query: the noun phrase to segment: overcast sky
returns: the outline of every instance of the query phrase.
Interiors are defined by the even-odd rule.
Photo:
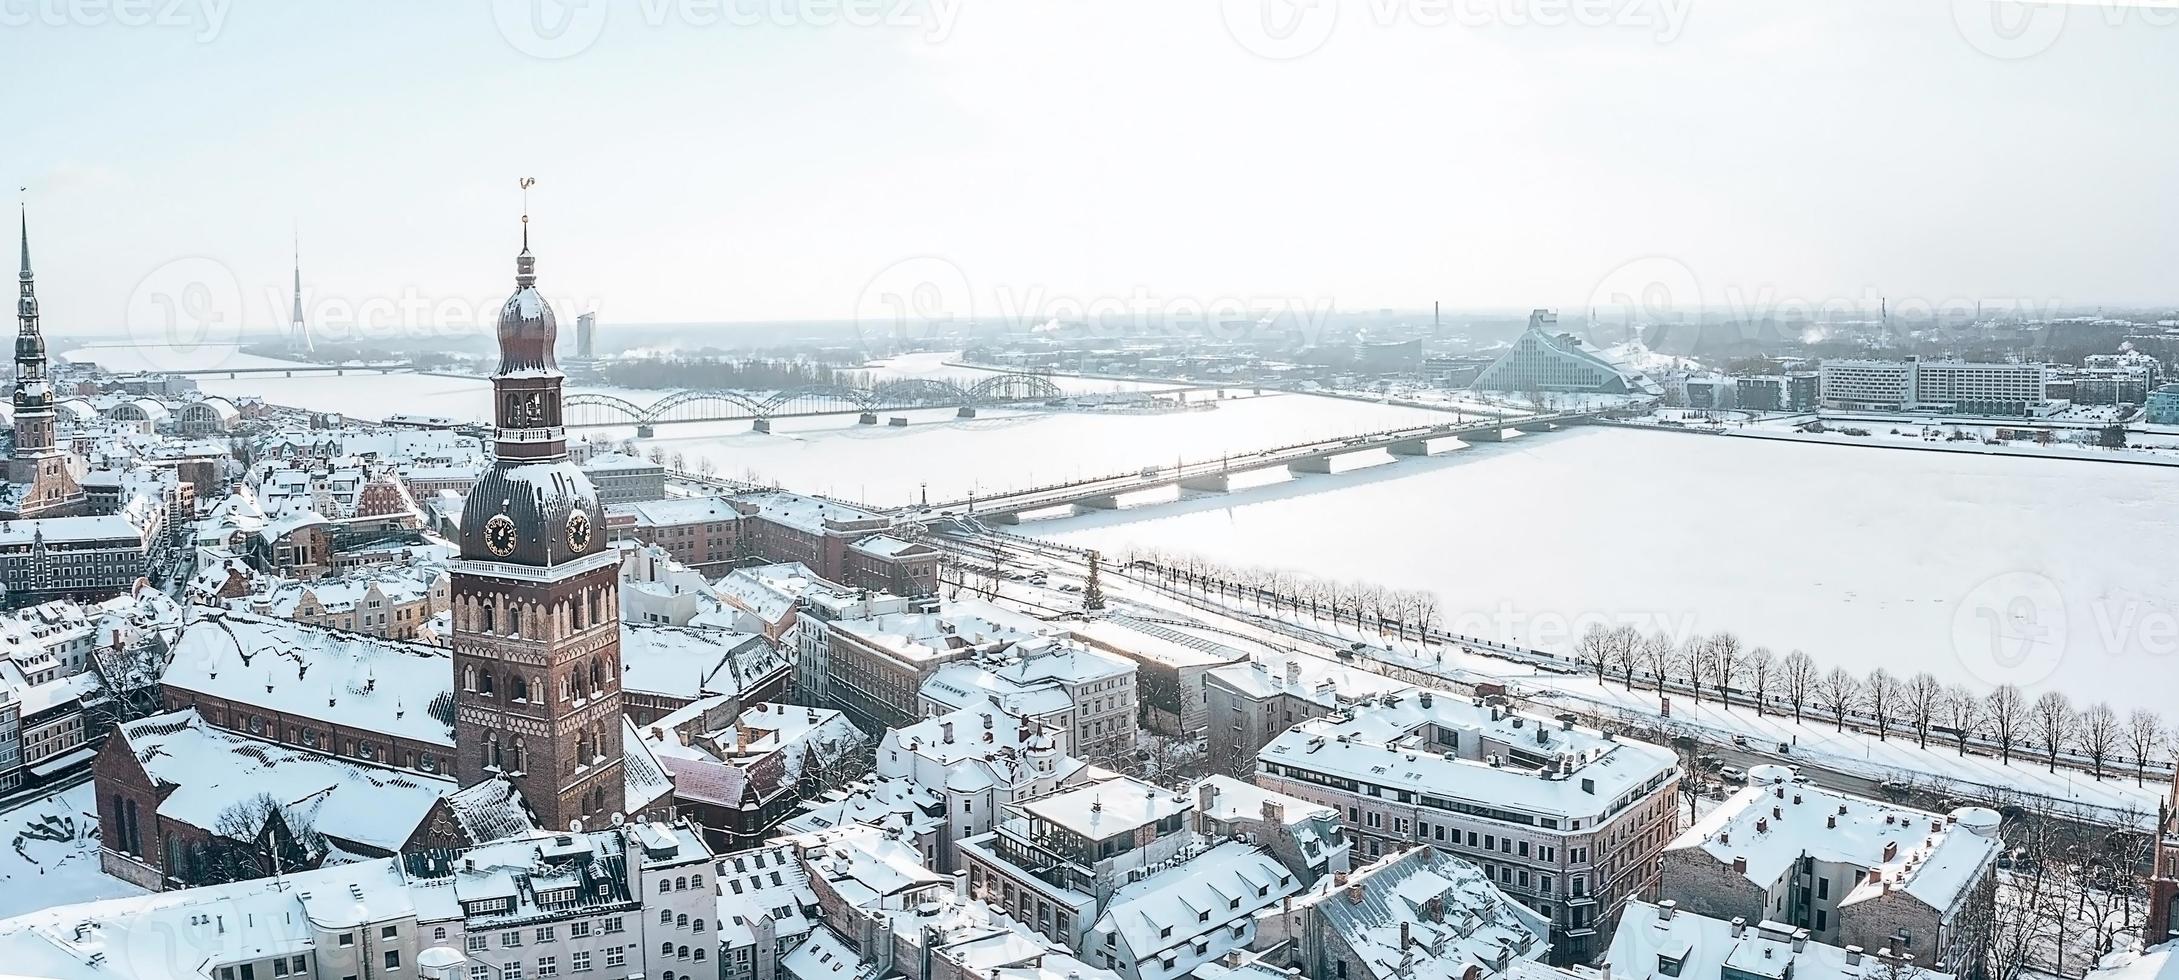
[[[508,293],[523,175],[534,176],[533,227],[543,286],[556,299],[626,323],[846,317],[896,296],[1018,317],[1091,303],[1326,302],[1347,308],[1579,306],[1661,285],[1674,304],[1743,305],[1875,296],[2125,305],[2176,302],[2179,11],[1990,7],[1982,0],[1586,0],[1578,13],[1525,3],[1236,0],[884,0],[890,25],[827,23],[836,9],[769,0],[576,4],[531,15],[528,2],[155,0],[152,24],[115,24],[104,0],[3,0],[0,57],[6,186],[26,185],[48,332],[108,332],[177,303],[265,324],[285,322],[290,227],[299,225],[314,320],[358,304],[399,320],[473,318]],[[1990,18],[2028,15],[2023,31],[1992,30]]]

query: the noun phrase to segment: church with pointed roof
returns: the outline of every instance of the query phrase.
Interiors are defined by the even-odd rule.
[[[601,828],[629,817],[625,796],[617,551],[607,546],[599,496],[582,469],[569,460],[562,414],[564,376],[555,363],[555,312],[539,292],[526,212],[513,292],[500,311],[497,329],[501,361],[492,379],[495,404],[494,462],[473,485],[461,518],[459,559],[451,566],[456,715],[457,776],[464,787],[504,776],[518,788],[544,827],[552,830]]]
[[[40,325],[25,213],[21,218],[21,262],[19,275],[18,332],[15,350],[15,380],[12,395],[14,441],[5,484],[0,484],[0,516],[10,520],[81,515],[87,511],[87,497],[77,478],[76,465],[65,450],[56,445],[54,393],[47,372],[47,351]]]

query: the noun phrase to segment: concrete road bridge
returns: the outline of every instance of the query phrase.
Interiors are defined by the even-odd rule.
[[[1022,513],[1071,506],[1089,509],[1118,509],[1120,496],[1168,487],[1209,492],[1225,492],[1234,474],[1283,466],[1295,474],[1330,474],[1335,457],[1382,450],[1396,457],[1429,456],[1432,441],[1451,438],[1471,443],[1504,441],[1507,431],[1545,432],[1593,420],[1600,412],[1567,412],[1477,420],[1467,420],[1386,430],[1333,439],[1304,442],[1211,460],[1145,469],[1139,472],[1079,480],[982,497],[933,504],[926,509],[932,516],[971,515],[989,524],[1014,524]]]
[[[719,389],[678,391],[643,406],[612,395],[581,393],[568,396],[564,403],[564,423],[571,427],[634,426],[643,431],[660,424],[751,419],[757,431],[768,431],[773,418],[835,414],[859,414],[861,424],[879,424],[879,412],[954,407],[962,417],[973,417],[978,408],[1050,402],[1067,396],[1047,375],[1024,373],[993,374],[967,386],[940,379],[902,379],[865,387],[817,385],[766,393]]]

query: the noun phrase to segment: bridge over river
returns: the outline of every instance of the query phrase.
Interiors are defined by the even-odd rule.
[[[1599,412],[1567,412],[1451,422],[1379,431],[1341,438],[1297,443],[1240,455],[1044,486],[990,496],[931,504],[925,509],[929,516],[971,516],[991,524],[1014,524],[1026,512],[1073,506],[1091,509],[1118,509],[1120,496],[1175,486],[1183,490],[1224,492],[1234,474],[1283,466],[1295,474],[1330,474],[1334,457],[1383,450],[1395,456],[1428,456],[1432,441],[1451,438],[1469,442],[1503,442],[1506,431],[1543,432],[1593,420]]]

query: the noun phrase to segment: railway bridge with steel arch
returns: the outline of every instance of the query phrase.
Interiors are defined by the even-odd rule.
[[[1066,395],[1047,375],[1024,373],[994,374],[967,386],[940,379],[900,379],[866,387],[826,385],[808,386],[767,393],[720,389],[680,390],[643,406],[611,394],[579,393],[568,396],[563,403],[563,423],[569,427],[635,426],[645,430],[660,424],[751,419],[759,431],[768,431],[771,418],[833,414],[859,414],[864,424],[877,424],[877,412],[954,407],[964,416],[973,416],[977,408],[1053,401]]]

